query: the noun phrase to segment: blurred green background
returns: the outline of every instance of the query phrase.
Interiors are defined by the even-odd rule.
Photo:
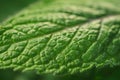
[[[41,75],[37,74],[33,71],[23,72],[18,71],[14,71],[11,69],[0,70],[0,80],[120,80],[120,66],[116,66],[118,67],[111,68],[107,67],[103,69],[99,70],[93,69],[92,70],[88,72],[82,73],[81,74],[79,73],[72,75],[57,75],[55,76],[51,74],[45,75],[46,74]]]
[[[18,71],[14,71],[11,69],[0,70],[0,80],[120,80],[120,66],[116,66],[118,67],[111,68],[107,67],[103,69],[99,70],[93,69],[89,72],[79,74],[81,73],[79,73],[72,75],[66,75],[62,76],[60,75],[54,76],[50,74],[46,75],[45,74],[43,75],[39,75],[34,72],[35,71],[22,72]],[[0,0],[0,23],[2,22],[9,17],[17,13],[21,10],[24,9],[24,8],[32,3],[33,3],[38,0]]]
[[[30,5],[30,4],[35,2],[36,1],[38,0],[0,0],[0,22],[1,22],[6,19],[12,15],[16,14],[18,12],[23,9],[27,6]]]

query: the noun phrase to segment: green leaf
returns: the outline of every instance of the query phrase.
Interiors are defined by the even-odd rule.
[[[81,72],[88,71],[93,68],[99,69],[108,66],[113,67],[119,65],[120,65],[120,11],[119,6],[120,8],[119,1],[117,0],[88,0],[55,0],[51,1],[49,0],[45,0],[43,1],[39,1],[37,2],[32,4],[14,16],[13,16],[7,20],[2,23],[0,29],[0,69],[12,68],[15,70],[21,70],[23,71],[34,70],[41,73],[64,74],[74,74],[78,72]]]

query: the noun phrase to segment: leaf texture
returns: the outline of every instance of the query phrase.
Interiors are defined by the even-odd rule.
[[[118,65],[120,65],[120,12],[118,0],[88,0],[55,0],[51,1],[50,0],[46,0],[42,1],[38,1],[38,2],[32,4],[14,16],[3,22],[0,27],[0,69],[12,68],[15,70],[21,70],[23,71],[34,70],[41,73],[66,74],[73,74],[79,72],[83,72],[92,69],[94,66],[98,69],[102,67],[110,66],[111,67]]]

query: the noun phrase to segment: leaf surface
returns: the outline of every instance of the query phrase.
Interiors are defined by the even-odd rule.
[[[13,16],[7,20],[2,24],[1,23],[0,32],[0,67],[1,69],[8,68],[14,68],[12,69],[17,70],[19,69],[23,71],[31,70],[35,70],[41,73],[65,74],[73,74],[79,72],[83,72],[92,68],[95,67],[98,69],[102,67],[109,66],[113,66],[120,65],[120,12],[118,0],[105,0],[107,1],[101,0],[65,0],[55,0],[51,1],[49,0],[45,0],[43,1],[39,1],[30,5],[30,6],[26,8],[14,16]]]

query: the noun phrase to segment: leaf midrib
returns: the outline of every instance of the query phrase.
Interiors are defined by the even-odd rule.
[[[102,19],[103,21],[103,23],[108,22],[112,20],[114,20],[119,17],[120,17],[120,15],[118,14],[114,15],[109,15],[98,18],[92,19],[88,21],[81,24],[77,24],[73,26],[74,25],[67,27],[66,27],[60,30],[55,31],[51,33],[41,35],[31,36],[28,38],[29,37],[18,40],[15,40],[15,42],[10,41],[12,42],[7,42],[2,45],[0,45],[0,47],[3,46],[17,43],[24,41],[29,40],[36,38],[43,37],[53,34],[58,33],[64,31],[66,31],[70,29],[79,29],[81,25],[82,26],[86,26],[90,24],[90,23],[94,24],[92,23],[97,23],[101,21]],[[13,39],[13,41],[14,41],[14,40]]]

